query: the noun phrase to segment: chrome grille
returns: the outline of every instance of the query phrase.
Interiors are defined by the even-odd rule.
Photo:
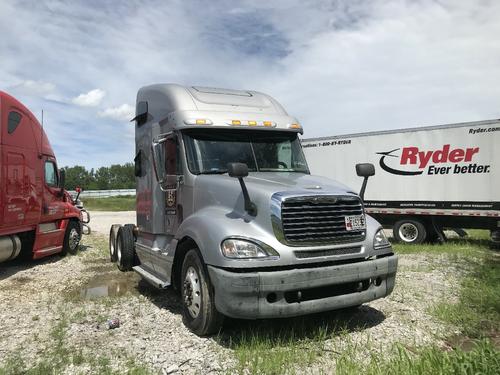
[[[316,197],[295,197],[284,199],[281,203],[281,221],[285,240],[290,243],[318,242],[331,243],[344,243],[362,241],[365,237],[365,229],[355,230],[346,230],[345,216],[364,215],[363,208],[359,198],[348,196],[318,196]]]

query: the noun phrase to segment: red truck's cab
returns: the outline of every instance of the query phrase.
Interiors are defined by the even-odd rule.
[[[81,210],[75,206],[71,197],[64,189],[64,174],[58,170],[55,156],[48,139],[37,119],[23,104],[5,92],[0,91],[0,262],[10,260],[22,254],[30,258],[36,259],[56,253],[76,252],[82,232]]]

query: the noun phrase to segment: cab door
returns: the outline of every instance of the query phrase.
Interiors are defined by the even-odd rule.
[[[59,177],[57,165],[54,159],[48,157],[43,160],[43,180],[44,178],[43,190],[42,222],[54,222],[63,218],[64,214],[64,208],[63,199],[59,185]]]
[[[183,219],[182,190],[183,173],[179,161],[179,143],[177,135],[174,133],[163,134],[161,138],[153,142],[153,163],[157,180],[161,190],[164,195],[164,210],[162,213],[165,219],[164,232],[167,244],[173,238],[178,228]],[[164,279],[169,279],[171,268],[171,258],[168,257],[168,248],[161,251],[151,253],[151,261],[155,271],[159,275]]]
[[[42,173],[42,210],[40,223],[37,225],[34,249],[34,258],[36,259],[40,257],[59,252],[62,250],[66,226],[66,222],[62,220],[64,215],[64,208],[63,199],[59,185],[59,177],[56,162],[52,157],[45,157],[40,160]]]

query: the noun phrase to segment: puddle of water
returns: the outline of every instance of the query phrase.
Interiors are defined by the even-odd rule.
[[[102,274],[95,277],[81,287],[78,291],[77,296],[82,299],[87,300],[108,297],[118,297],[127,294],[138,294],[137,284],[140,277],[134,273],[124,273],[122,274],[112,273]]]

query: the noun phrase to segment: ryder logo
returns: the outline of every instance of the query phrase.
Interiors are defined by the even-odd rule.
[[[472,163],[473,159],[480,151],[480,147],[462,148],[451,148],[451,144],[446,144],[442,148],[435,150],[422,150],[417,147],[406,147],[394,149],[386,152],[377,152],[377,154],[382,155],[379,163],[382,169],[389,173],[399,175],[412,176],[425,174],[432,175],[461,174],[486,173],[490,173],[490,165],[479,165],[476,163]],[[392,158],[399,159],[389,162],[385,158]],[[394,153],[401,150],[400,156]]]

